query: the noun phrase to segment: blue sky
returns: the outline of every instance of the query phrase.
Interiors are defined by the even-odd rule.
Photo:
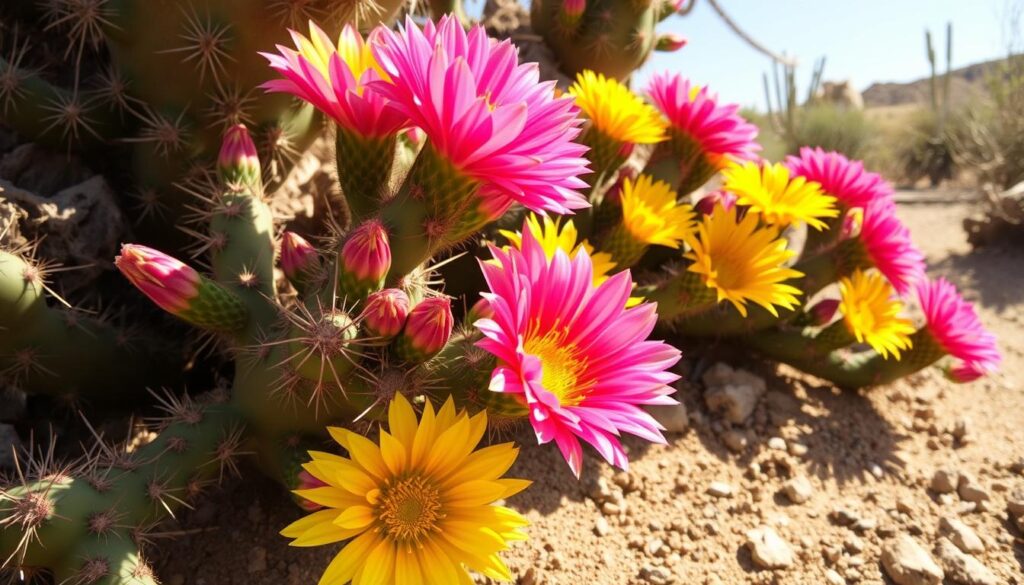
[[[1016,0],[718,0],[737,23],[768,48],[799,58],[798,87],[804,93],[815,59],[826,55],[825,80],[851,79],[857,88],[863,90],[874,81],[908,81],[926,76],[929,70],[924,47],[924,29],[930,27],[937,50],[944,60],[946,22],[953,21],[953,68],[1005,55],[1009,39],[1005,18]],[[673,16],[659,25],[659,32],[676,32],[689,38],[689,45],[675,53],[656,53],[635,75],[634,88],[643,88],[652,73],[664,70],[679,71],[698,83],[709,85],[725,101],[765,109],[761,75],[771,67],[770,59],[756,52],[731,32],[705,1],[697,0],[697,6],[687,17]]]

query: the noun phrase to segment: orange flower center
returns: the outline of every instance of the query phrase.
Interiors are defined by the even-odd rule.
[[[582,402],[593,382],[581,382],[582,374],[586,371],[587,361],[576,344],[566,342],[568,335],[566,330],[553,330],[540,335],[529,335],[524,344],[524,351],[540,359],[542,371],[542,384],[547,391],[555,395],[562,406],[574,406]]]
[[[437,488],[421,477],[415,476],[399,480],[382,491],[380,502],[379,517],[388,536],[398,540],[417,540],[428,533],[437,530],[437,523],[444,516],[441,512],[441,501]]]

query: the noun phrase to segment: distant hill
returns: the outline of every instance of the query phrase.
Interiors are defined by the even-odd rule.
[[[927,103],[930,99],[929,76],[915,81],[903,83],[875,83],[862,92],[865,108]],[[986,81],[990,74],[1004,61],[1000,59],[971,65],[953,70],[950,85],[951,105],[958,106],[979,99],[984,99],[987,95]]]

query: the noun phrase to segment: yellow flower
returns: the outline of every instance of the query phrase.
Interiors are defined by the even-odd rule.
[[[730,164],[724,171],[724,189],[737,195],[739,205],[749,206],[751,211],[760,215],[766,223],[782,227],[798,222],[805,222],[820,231],[828,226],[820,218],[836,218],[839,212],[835,205],[836,199],[822,191],[819,184],[799,176],[791,178],[788,168],[778,163],[761,165],[749,161],[742,164]]]
[[[629,179],[624,182],[621,198],[624,225],[633,238],[643,243],[678,248],[680,243],[686,239],[695,227],[695,213],[690,205],[677,203],[677,194],[663,181],[654,182],[650,176],[641,174],[635,182]]]
[[[910,335],[916,330],[910,320],[900,316],[903,306],[891,285],[882,274],[874,271],[864,272],[858,269],[851,277],[841,279],[839,283],[841,298],[839,308],[846,326],[859,342],[868,344],[886,359],[890,353],[899,361],[901,350],[908,350],[911,346]]]
[[[687,269],[702,276],[707,286],[717,292],[718,301],[729,300],[743,316],[747,316],[746,301],[752,301],[777,316],[776,305],[792,309],[797,303],[796,295],[802,294],[800,290],[783,282],[787,280],[803,276],[801,272],[782,266],[794,253],[786,248],[786,240],[778,237],[776,228],[758,226],[758,216],[748,213],[738,223],[736,207],[726,211],[718,205],[711,214],[705,216],[697,228],[697,234],[687,240],[693,250],[683,255],[693,262]]]
[[[324,31],[311,21],[309,38],[295,32],[291,33],[299,54],[306,58],[327,80],[331,79],[329,68],[331,56],[336,53],[349,68],[355,79],[359,80],[365,71],[372,68],[384,79],[390,79],[374,57],[369,43],[365,43],[359,32],[349,25],[344,27],[336,44],[332,42],[330,38]]]
[[[466,570],[473,570],[493,579],[510,581],[510,571],[498,555],[514,540],[524,540],[527,521],[515,511],[492,503],[523,491],[531,482],[501,477],[514,462],[519,451],[510,442],[474,450],[487,428],[486,413],[471,416],[457,411],[451,398],[436,413],[428,400],[420,421],[408,401],[399,394],[389,405],[389,432],[381,429],[379,444],[346,429],[330,428],[331,435],[348,453],[348,457],[313,451],[304,469],[326,486],[294,491],[298,496],[325,508],[294,522],[281,532],[296,546],[313,546],[348,541],[324,572],[320,585],[400,583],[404,584],[473,583]]]
[[[549,261],[554,257],[556,250],[560,249],[566,252],[570,258],[574,258],[581,249],[585,250],[590,257],[593,265],[593,286],[598,286],[609,278],[615,270],[616,266],[610,254],[602,252],[595,252],[593,247],[585,240],[578,243],[578,232],[572,220],[568,220],[563,224],[559,221],[547,216],[542,217],[532,213],[525,219],[531,234],[539,241]],[[500,230],[501,234],[506,237],[515,248],[521,248],[521,233],[508,230]]]
[[[651,144],[665,140],[667,123],[656,109],[645,102],[617,80],[589,70],[585,70],[578,74],[576,82],[567,91],[574,96],[577,104],[590,120],[594,128],[601,133],[619,142],[637,144]]]

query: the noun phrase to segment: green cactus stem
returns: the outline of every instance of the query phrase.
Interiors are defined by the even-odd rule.
[[[158,386],[173,378],[181,366],[172,353],[155,348],[152,342],[87,314],[49,305],[40,269],[20,256],[0,250],[0,375],[28,392],[103,402],[124,401],[127,396],[142,397],[147,386]]]
[[[677,273],[667,277],[657,284],[640,287],[638,291],[647,301],[657,303],[659,319],[664,324],[685,323],[680,329],[690,334],[689,323],[693,317],[713,310],[719,305],[715,291],[706,285],[699,274],[680,268]]]
[[[351,220],[354,225],[379,210],[388,188],[396,156],[397,139],[395,135],[379,138],[363,138],[339,126],[337,130],[336,145],[337,167],[339,171],[339,182],[351,215]]]

